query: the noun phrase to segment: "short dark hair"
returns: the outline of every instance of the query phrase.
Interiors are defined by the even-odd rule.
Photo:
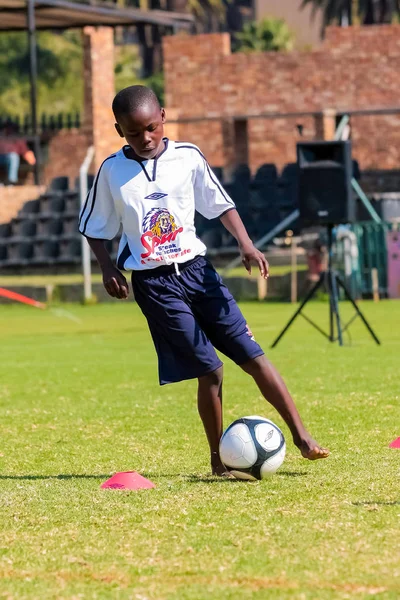
[[[154,104],[161,109],[160,103],[156,95],[153,90],[145,86],[139,85],[134,85],[123,89],[115,95],[112,105],[112,109],[117,122],[119,116],[129,114],[149,104]]]

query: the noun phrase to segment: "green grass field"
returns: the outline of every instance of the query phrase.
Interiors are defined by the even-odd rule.
[[[159,388],[154,351],[143,318],[134,304],[65,307],[78,319],[74,322],[59,313],[12,305],[0,307],[1,354],[0,361],[0,599],[62,599],[206,600],[375,598],[382,600],[400,598],[400,450],[389,449],[387,444],[400,435],[399,380],[400,340],[400,301],[365,303],[360,305],[384,343],[378,348],[358,320],[351,327],[352,343],[343,348],[330,344],[304,321],[298,321],[273,352],[267,348],[293,311],[290,305],[242,304],[243,310],[256,337],[286,379],[306,423],[319,442],[331,448],[329,459],[313,463],[303,460],[290,440],[287,428],[244,373],[227,360],[225,371],[225,423],[247,414],[260,414],[273,419],[283,430],[289,447],[280,471],[267,480],[253,483],[221,480],[210,476],[207,445],[196,410],[195,381]],[[100,484],[116,471],[137,470],[154,481],[157,489],[132,492],[100,489]],[[321,324],[327,323],[327,304],[316,302],[306,311]],[[350,314],[350,307],[344,305],[342,313]]]

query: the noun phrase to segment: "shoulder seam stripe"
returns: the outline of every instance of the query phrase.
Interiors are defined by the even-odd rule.
[[[106,158],[101,165],[98,172],[94,183],[94,187],[92,204],[91,208],[87,217],[82,231],[80,230],[80,226],[82,222],[84,213],[87,207],[87,203],[89,198],[89,194],[86,200],[84,210],[82,211],[82,215],[79,224],[79,228],[80,232],[84,235],[86,231],[87,224],[89,219],[92,214],[94,207],[96,199],[98,179],[99,179],[100,172],[102,168],[106,161],[117,156],[114,154]]]
[[[80,226],[84,212],[86,211],[88,201],[91,189],[87,192],[87,194],[84,205],[81,215],[79,219],[79,221],[78,225]]]
[[[175,149],[179,149],[188,148],[196,151],[200,154],[204,161],[207,168],[208,173],[212,181],[216,186],[225,200],[235,208],[236,206],[232,199],[227,196],[223,189],[218,182],[213,176],[212,171],[205,157],[201,151],[195,146],[189,145],[182,145],[180,146],[175,146]]]

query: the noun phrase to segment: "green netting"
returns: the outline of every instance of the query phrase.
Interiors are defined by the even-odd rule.
[[[365,296],[372,294],[372,280],[371,273],[372,269],[376,268],[378,272],[379,292],[384,296],[387,292],[387,253],[386,232],[392,228],[392,223],[386,223],[380,224],[373,222],[361,222],[356,224],[352,225],[351,230],[356,234],[359,255],[358,264],[358,280],[360,288],[359,291],[360,295]]]

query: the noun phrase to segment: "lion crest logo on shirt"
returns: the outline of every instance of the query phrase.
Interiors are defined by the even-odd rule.
[[[156,207],[150,210],[145,216],[142,223],[142,229],[143,233],[141,237],[141,242],[146,251],[140,255],[142,259],[147,258],[156,251],[157,258],[170,253],[179,252],[180,249],[176,247],[175,241],[178,234],[182,232],[183,228],[177,226],[174,216],[165,208]],[[163,245],[162,249],[158,248]]]

